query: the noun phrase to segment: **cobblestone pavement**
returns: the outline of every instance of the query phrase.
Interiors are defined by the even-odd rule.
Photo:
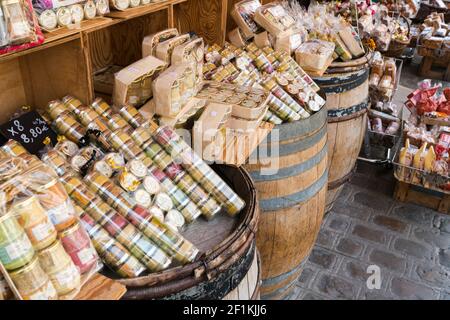
[[[392,197],[395,184],[392,171],[365,163],[359,163],[357,173],[351,182],[347,184],[331,213],[325,217],[317,242],[293,293],[292,298],[305,300],[320,299],[436,299],[450,300],[450,215],[444,215],[423,207],[394,201]],[[366,271],[370,265],[379,266],[381,273],[381,288],[370,290],[366,283],[371,274]]]

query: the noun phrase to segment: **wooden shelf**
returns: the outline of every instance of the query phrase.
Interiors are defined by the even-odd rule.
[[[130,8],[123,11],[112,11],[106,15],[109,17],[117,19],[122,19],[126,20],[138,17],[169,8],[169,6],[188,1],[189,0],[171,0],[158,3],[152,3],[134,8]]]
[[[77,34],[80,36],[81,32],[88,31],[91,29],[97,29],[109,26],[112,22],[112,18],[103,17],[99,17],[91,20],[85,20],[81,22],[79,27],[75,27],[71,28],[67,27],[59,28],[53,31],[44,34],[45,36],[45,43],[49,43],[61,39]]]
[[[75,28],[71,28],[63,27],[50,32],[44,32],[45,39],[43,44],[29,49],[17,52],[8,53],[0,56],[0,62],[4,61],[49,48],[58,45],[77,39],[81,38],[81,33],[86,31],[98,29],[106,27],[113,23],[113,19],[104,17],[100,17],[90,20],[86,20],[81,22],[79,27]]]

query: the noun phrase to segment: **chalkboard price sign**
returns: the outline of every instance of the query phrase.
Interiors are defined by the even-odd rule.
[[[57,135],[49,126],[45,120],[35,111],[32,111],[25,114],[0,126],[0,133],[7,139],[12,139],[17,141],[22,144],[23,147],[32,154],[39,155],[39,153],[46,145],[44,141],[51,139],[51,145],[57,144]]]

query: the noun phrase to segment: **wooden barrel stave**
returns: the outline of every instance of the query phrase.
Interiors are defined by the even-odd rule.
[[[327,95],[328,123],[329,188],[327,196],[326,212],[330,211],[334,203],[339,196],[345,184],[352,176],[363,141],[366,128],[367,119],[368,97],[368,84],[369,70],[365,64],[354,67],[360,69],[358,70],[351,72],[329,74],[315,80]]]
[[[275,154],[269,153],[261,158],[257,162],[246,165],[254,181],[258,191],[261,214],[257,239],[257,245],[261,255],[262,265],[262,281],[261,294],[263,299],[282,299],[289,295],[302,271],[302,265],[307,259],[316,239],[322,220],[325,207],[325,200],[328,178],[327,165],[328,159],[327,132],[326,125],[327,113],[325,108],[305,121],[277,126],[271,134],[260,146],[258,150],[260,155],[269,146],[279,143],[279,152]],[[277,163],[280,168],[276,174],[270,175],[264,175],[262,170],[271,166],[267,162],[268,158]]]
[[[261,282],[260,275],[261,268],[260,259],[258,252],[257,251],[253,261],[246,275],[235,289],[233,290],[224,297],[223,300],[260,300],[260,286]]]

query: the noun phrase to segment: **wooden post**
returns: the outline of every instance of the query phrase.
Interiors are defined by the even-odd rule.
[[[405,202],[408,194],[409,188],[409,184],[399,181],[398,180],[396,187],[394,197],[397,200],[403,202]]]

